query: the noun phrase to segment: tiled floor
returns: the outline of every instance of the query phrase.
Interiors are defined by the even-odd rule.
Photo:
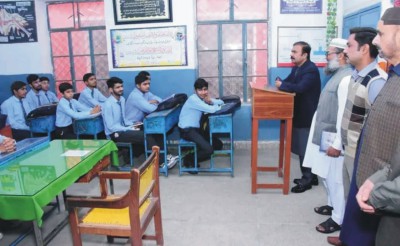
[[[282,195],[281,190],[259,190],[257,194],[251,194],[250,160],[250,149],[236,149],[235,154],[235,177],[232,178],[229,174],[211,174],[207,173],[196,175],[186,174],[182,176],[178,176],[178,166],[172,169],[168,178],[161,176],[162,209],[164,240],[166,246],[283,246],[304,245],[315,246],[326,245],[326,235],[316,231],[315,226],[329,217],[316,214],[312,211],[314,206],[325,205],[326,201],[325,192],[321,184],[313,189],[301,194]],[[75,185],[68,189],[68,194],[98,194],[98,183],[95,179],[92,183],[85,185]],[[70,230],[67,225],[48,245],[72,245],[71,240]],[[276,163],[277,157],[277,147],[270,146],[268,150],[260,151],[259,163]],[[67,214],[54,212],[50,218],[45,221],[44,228],[45,233],[54,227],[57,221],[61,220]],[[83,238],[83,245],[108,245],[104,236],[85,236]],[[0,245],[9,245],[17,236],[16,230],[3,232],[4,238],[0,241]],[[293,155],[291,167],[291,179],[299,177],[298,159]],[[278,180],[276,173],[259,174],[259,180]],[[34,239],[31,234],[18,245],[34,245]],[[123,245],[127,240],[116,240],[115,245]],[[117,182],[115,188],[120,189],[127,185]],[[156,245],[152,242],[146,242],[145,245]],[[25,227],[30,225],[25,223]]]

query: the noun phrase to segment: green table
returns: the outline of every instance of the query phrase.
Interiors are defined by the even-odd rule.
[[[117,148],[113,141],[106,140],[54,140],[47,146],[41,149],[27,153],[11,161],[7,164],[0,167],[0,219],[13,220],[33,221],[40,227],[42,224],[43,208],[49,203],[59,194],[70,186],[82,176],[91,171],[96,164],[112,153],[116,153]]]

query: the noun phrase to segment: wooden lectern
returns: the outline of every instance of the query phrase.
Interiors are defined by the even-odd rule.
[[[289,189],[290,167],[291,139],[292,141],[292,124],[294,100],[295,93],[287,93],[279,90],[274,87],[267,87],[264,85],[250,84],[252,89],[252,131],[251,154],[252,193],[255,194],[258,188],[273,189],[283,189],[283,194],[288,194]],[[280,133],[279,156],[279,162],[278,167],[262,167],[257,165],[258,143],[258,134],[259,120],[263,120],[266,119],[276,119],[280,120]],[[257,172],[259,171],[266,172],[277,171],[279,177],[283,177],[283,183],[257,183]]]

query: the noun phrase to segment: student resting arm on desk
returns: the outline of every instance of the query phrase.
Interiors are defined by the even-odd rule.
[[[143,122],[145,116],[150,113],[157,109],[157,105],[163,100],[161,98],[155,95],[150,92],[150,84],[151,82],[149,73],[145,71],[141,71],[135,78],[135,87],[128,97],[126,103],[126,117],[128,121],[133,122]]]
[[[94,117],[101,112],[101,108],[98,105],[90,109],[77,101],[78,100],[73,99],[73,94],[74,94],[72,85],[68,83],[61,83],[59,86],[59,90],[63,96],[57,106],[56,117],[56,139],[76,139],[73,129],[73,119],[85,119]]]
[[[213,146],[209,142],[209,132],[202,132],[200,128],[200,120],[204,112],[205,113],[213,113],[219,110],[224,102],[222,100],[210,98],[208,94],[208,82],[201,78],[198,78],[194,84],[195,94],[190,96],[185,103],[181,111],[178,124],[180,132],[181,138],[186,139],[184,140],[195,142],[197,146],[197,156],[198,162],[209,159],[214,150]],[[190,154],[185,157],[184,164],[187,167],[193,167],[194,165],[193,158],[194,160],[194,154]]]

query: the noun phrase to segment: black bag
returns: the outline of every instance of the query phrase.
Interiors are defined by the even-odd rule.
[[[6,124],[7,115],[1,114],[0,115],[0,129],[4,128]]]
[[[176,105],[185,103],[185,102],[187,99],[188,98],[186,94],[182,93],[176,93],[178,94],[174,94],[169,97],[165,99],[161,102],[159,103],[157,108],[155,111],[155,112],[160,111],[167,110],[175,107]]]
[[[219,99],[225,102],[224,103],[221,108],[221,109],[213,113],[209,114],[210,115],[221,115],[233,113],[235,110],[241,107],[241,104],[240,97],[235,95],[231,95],[227,96],[224,96]]]
[[[47,105],[41,106],[40,107],[35,109],[28,113],[27,118],[27,119],[31,119],[43,116],[55,115],[56,114],[57,104],[51,104]]]

